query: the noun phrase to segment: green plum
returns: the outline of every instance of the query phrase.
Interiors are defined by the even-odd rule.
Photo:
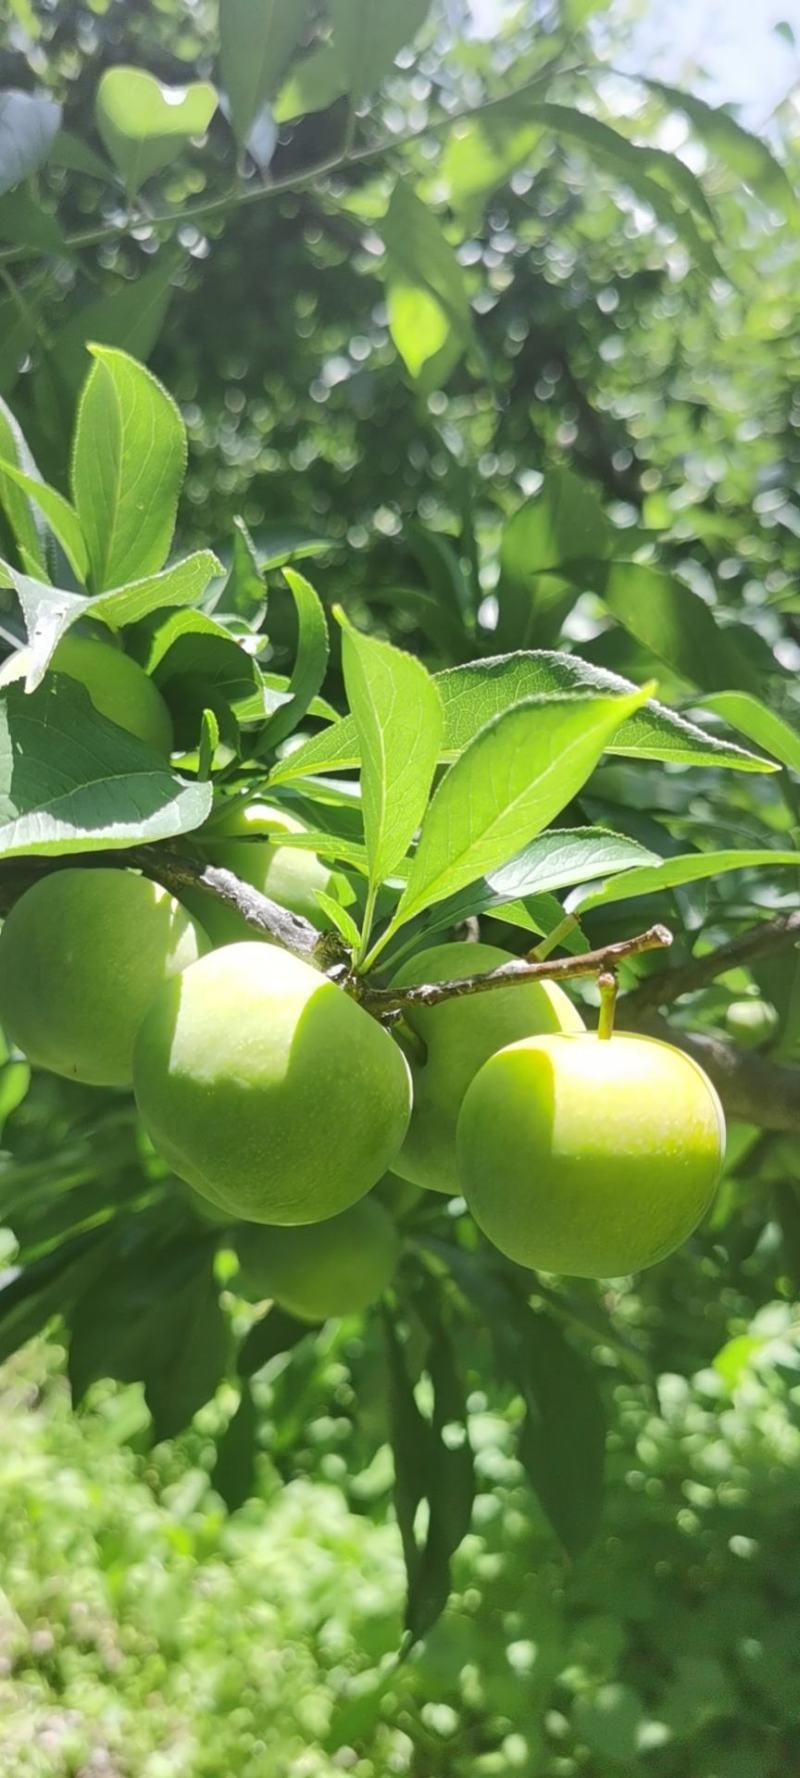
[[[392,1163],[405,1134],[411,1107],[411,1079],[405,1059],[391,1037],[349,995],[310,965],[275,946],[258,942],[220,947],[160,992],[138,1032],[133,1082],[139,1107],[152,1141],[178,1175],[237,1220],[290,1225],[313,1223],[340,1212],[366,1194]]]
[[[497,1248],[518,1263],[550,1272],[604,1278],[636,1272],[659,1261],[686,1239],[706,1214],[713,1200],[724,1154],[725,1122],[717,1093],[700,1066],[683,1052],[659,1040],[619,1033],[606,1040],[589,1033],[532,1037],[502,1049],[484,1064],[466,1093],[458,1124],[458,1160],[463,1192],[478,1224]]]
[[[204,932],[177,901],[150,880],[121,869],[69,868],[52,872],[26,891],[7,916],[0,935],[0,1022],[32,1062],[57,1074],[95,1086],[131,1086],[134,1039],[140,1023],[161,986],[197,960],[209,948]]]
[[[770,1041],[776,1034],[778,1023],[778,1014],[774,1005],[759,996],[734,1001],[729,1004],[726,1014],[726,1023],[729,1031],[743,1047],[756,1048]]]
[[[453,1195],[460,1191],[456,1162],[456,1128],[459,1111],[468,1085],[484,1062],[499,1048],[531,1034],[585,1029],[579,1013],[563,991],[555,984],[530,982],[447,1001],[431,1008],[409,1008],[403,1016],[425,1046],[425,1060],[409,1051],[414,1087],[414,1107],[408,1135],[393,1170],[417,1185]],[[485,944],[455,943],[437,946],[415,955],[396,975],[392,985],[406,986],[423,982],[436,982],[490,971],[511,960],[511,953]]]
[[[400,1241],[388,1213],[370,1195],[334,1217],[305,1227],[280,1227],[249,1229],[235,1238],[240,1260],[240,1274],[234,1286],[253,1300],[272,1299],[299,1319],[316,1321],[358,1313],[375,1301],[390,1284],[400,1256]]]
[[[168,708],[156,685],[138,663],[116,646],[99,640],[68,633],[57,646],[51,661],[51,669],[67,674],[85,687],[96,710],[123,729],[147,743],[161,754],[169,756],[172,745],[172,724]]]
[[[312,851],[275,844],[277,835],[305,832],[304,825],[283,810],[258,801],[236,804],[198,837],[211,864],[224,867],[284,907],[318,925],[324,924],[314,890],[330,891],[331,871]],[[209,897],[195,897],[190,890],[185,900],[204,922],[215,947],[258,938],[254,930],[234,909]]]

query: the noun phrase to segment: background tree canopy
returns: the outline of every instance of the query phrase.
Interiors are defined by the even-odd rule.
[[[0,1410],[0,1681],[2,1769],[43,1778],[217,1778],[540,1775],[544,1778],[781,1778],[791,1767],[797,1718],[800,1194],[798,333],[800,147],[791,93],[755,134],[696,77],[680,91],[633,63],[627,17],[601,0],[499,5],[488,26],[465,0],[51,1],[11,0],[0,67],[0,893],[3,912],[61,864],[132,865],[207,913],[276,929],[258,894],[218,881],[214,822],[231,793],[270,797],[290,823],[285,855],[320,858],[322,889],[282,938],[343,971],[375,963],[357,991],[379,1013],[395,967],[425,940],[475,939],[581,968],[569,988],[589,1025],[599,998],[585,955],[666,923],[675,942],[621,953],[619,1025],[676,1042],[708,1068],[729,1117],[726,1168],[713,1210],[687,1244],[651,1271],[603,1282],[527,1272],[490,1248],[463,1203],[386,1176],[376,1194],[398,1230],[401,1261],[378,1307],[313,1324],[245,1289],[249,1232],[183,1186],[151,1145],[130,1093],[58,1078],[6,1041],[0,1071]],[[63,653],[80,638],[120,642],[166,704],[172,757],[116,726],[122,684],[94,709]]]

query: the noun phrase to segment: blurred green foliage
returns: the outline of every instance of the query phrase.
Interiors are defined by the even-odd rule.
[[[98,1773],[121,1778],[273,1778],[330,1778],[343,1770],[368,1778],[391,1772],[458,1778],[518,1772],[531,1778],[620,1778],[634,1770],[670,1778],[781,1778],[791,1767],[800,1695],[795,1657],[800,1631],[800,1561],[796,1533],[796,1476],[800,1453],[800,1329],[783,1304],[735,1320],[747,1329],[691,1378],[665,1371],[655,1386],[614,1383],[609,1489],[601,1535],[591,1550],[568,1565],[532,1505],[511,1445],[508,1409],[476,1391],[470,1405],[479,1486],[472,1531],[458,1554],[449,1609],[426,1642],[397,1664],[404,1581],[399,1539],[385,1512],[391,1464],[383,1447],[365,1470],[353,1465],[352,1433],[333,1405],[351,1373],[364,1367],[363,1340],[353,1335],[321,1358],[316,1389],[306,1404],[303,1473],[283,1484],[275,1444],[281,1360],[261,1374],[257,1386],[261,1435],[257,1498],[228,1518],[208,1477],[217,1434],[236,1403],[227,1390],[182,1439],[147,1450],[141,1392],[98,1383],[79,1418],[71,1412],[59,1344],[35,1343],[4,1367],[0,1400],[0,1546],[4,1549],[0,1614],[0,1765],[13,1778],[65,1778]],[[624,1311],[634,1323],[647,1309],[631,1296]]]

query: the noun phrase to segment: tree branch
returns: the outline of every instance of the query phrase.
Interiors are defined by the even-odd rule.
[[[677,1030],[656,1013],[649,1012],[625,1018],[625,1027],[668,1042],[684,1051],[703,1067],[716,1087],[728,1116],[766,1130],[777,1132],[800,1132],[800,1069],[788,1066],[739,1048],[735,1044],[710,1034],[690,1034]],[[627,996],[623,1004],[626,1014],[634,996]]]
[[[453,980],[418,984],[403,988],[374,988],[365,981],[360,984],[358,997],[367,1010],[379,1016],[399,1012],[414,1006],[430,1007],[451,999],[475,994],[519,983],[548,980],[558,982],[615,970],[620,963],[643,952],[668,947],[673,941],[671,932],[664,925],[656,925],[641,934],[580,955],[542,961],[517,958],[491,971]]]
[[[183,890],[193,889],[217,898],[238,913],[253,929],[294,954],[323,969],[342,960],[342,946],[337,936],[323,933],[305,918],[290,912],[224,868],[208,865],[204,861],[174,852],[163,844],[46,859],[9,860],[0,873],[0,912],[6,913],[27,889],[57,868],[135,868],[179,897]]]
[[[800,912],[793,912],[762,923],[708,954],[692,960],[682,968],[655,973],[645,978],[626,996],[625,1007],[638,1014],[644,1010],[670,1004],[686,993],[699,989],[729,970],[741,966],[745,966],[759,958],[800,942]]]
[[[65,237],[60,252],[75,250],[100,244],[144,228],[153,229],[182,226],[188,222],[205,220],[249,204],[267,201],[304,188],[330,174],[365,165],[427,136],[438,136],[460,122],[476,118],[522,99],[540,89],[552,73],[552,66],[541,69],[532,80],[474,106],[466,106],[427,121],[421,128],[414,128],[361,149],[339,151],[303,169],[266,184],[254,183],[176,210],[125,216],[118,221],[106,223]],[[0,266],[31,257],[31,249],[20,245],[0,248]]]

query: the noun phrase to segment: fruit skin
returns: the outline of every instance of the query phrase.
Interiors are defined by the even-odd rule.
[[[304,825],[283,810],[258,801],[239,803],[199,837],[211,864],[229,869],[241,880],[250,884],[290,911],[306,918],[318,926],[324,923],[314,890],[330,891],[331,871],[313,852],[277,845],[267,836],[305,831]],[[186,903],[203,918],[214,946],[258,940],[254,929],[233,909],[218,901],[213,901],[210,913],[201,912],[199,899],[191,899],[191,891]],[[264,835],[262,845],[249,836]]]
[[[173,739],[171,718],[166,704],[154,682],[133,659],[116,646],[78,635],[67,634],[58,645],[50,663],[53,670],[64,673],[84,685],[96,710],[123,729],[147,743],[161,754],[169,757]]]
[[[777,1033],[778,1015],[775,1006],[761,998],[747,998],[732,1002],[727,1008],[726,1025],[742,1047],[755,1048],[769,1041]]]
[[[532,1038],[499,1051],[477,1074],[466,1094],[458,1125],[458,1157],[464,1195],[481,1229],[502,1252],[522,1265],[557,1273],[606,1278],[636,1272],[662,1259],[688,1237],[712,1204],[724,1154],[725,1120],[715,1089],[697,1063],[673,1046],[651,1038],[618,1033],[607,1041],[588,1033]]]
[[[308,964],[270,944],[257,942],[223,947],[202,959],[159,993],[137,1036],[133,1082],[140,1111],[153,1141],[175,1172],[203,1195],[239,1220],[290,1225],[313,1223],[340,1212],[366,1194],[391,1164],[406,1131],[411,1105],[410,1075],[404,1057],[390,1036],[340,988]]]
[[[98,1086],[131,1086],[133,1047],[138,1027],[160,987],[201,956],[209,948],[204,932],[179,903],[157,884],[121,869],[70,868],[53,872],[29,889],[11,909],[0,934],[0,1023],[33,1063],[65,1077]]]
[[[389,1215],[372,1197],[366,1197],[338,1215],[307,1227],[250,1229],[235,1241],[240,1259],[240,1273],[234,1286],[255,1301],[270,1298],[301,1320],[318,1321],[360,1312],[374,1302],[390,1284],[400,1256],[400,1241]]]
[[[461,1191],[456,1162],[456,1125],[463,1097],[476,1072],[496,1050],[529,1035],[566,1029],[583,1031],[583,1020],[565,993],[555,984],[530,982],[448,1001],[432,1008],[407,1008],[403,1017],[426,1045],[427,1059],[420,1063],[410,1054],[414,1093],[414,1107],[408,1135],[392,1170],[417,1185],[453,1195]],[[416,955],[397,973],[392,985],[407,986],[421,982],[447,980],[489,971],[511,960],[511,954],[496,947],[469,942],[439,945]]]

